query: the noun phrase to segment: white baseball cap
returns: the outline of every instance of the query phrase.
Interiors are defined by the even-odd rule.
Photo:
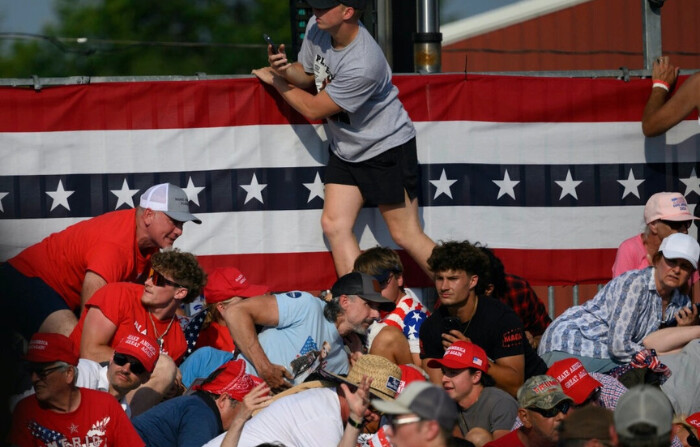
[[[694,238],[686,234],[680,233],[675,233],[664,238],[660,246],[659,250],[666,259],[684,259],[691,263],[695,269],[697,269],[698,263],[698,259],[700,256],[700,246]]]
[[[184,190],[170,183],[162,183],[150,187],[145,193],[141,195],[139,207],[148,208],[154,211],[161,211],[176,221],[183,222],[191,221],[197,224],[201,224],[201,220],[190,213],[189,208],[189,199]]]

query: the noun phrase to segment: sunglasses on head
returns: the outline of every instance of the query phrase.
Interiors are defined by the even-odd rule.
[[[567,414],[570,408],[570,402],[562,402],[554,407],[546,410],[534,407],[532,408],[527,408],[527,409],[535,412],[546,418],[552,418],[556,416],[560,413]]]
[[[679,221],[659,220],[663,223],[668,226],[675,231],[678,231],[685,230],[689,229],[692,224],[692,221]]]
[[[128,363],[130,364],[130,371],[136,375],[143,374],[146,370],[141,362],[127,355],[115,352],[113,358],[114,363],[119,366],[123,366]]]
[[[159,287],[163,287],[169,285],[178,288],[185,288],[185,287],[173,281],[166,279],[162,274],[155,270],[156,269],[151,268],[149,274],[148,278],[152,280],[153,285]]]

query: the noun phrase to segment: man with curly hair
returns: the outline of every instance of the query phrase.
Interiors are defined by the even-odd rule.
[[[433,272],[437,293],[441,304],[420,328],[421,355],[423,368],[427,371],[434,383],[441,384],[442,372],[437,368],[428,367],[430,360],[442,358],[447,347],[457,340],[469,341],[483,348],[489,358],[489,374],[498,386],[514,396],[526,378],[546,372],[547,367],[525,339],[522,322],[511,308],[497,299],[481,295],[489,281],[489,261],[487,256],[476,246],[467,241],[460,242],[448,241],[436,246],[427,262]]]
[[[176,250],[171,250],[157,253],[152,256],[152,267],[144,285],[129,283],[115,283],[104,286],[86,303],[86,309],[71,336],[76,345],[80,347],[81,357],[100,362],[110,361],[115,345],[126,335],[134,331],[150,336],[157,340],[162,354],[167,354],[178,364],[186,349],[186,341],[175,312],[181,304],[192,302],[200,293],[206,282],[206,275],[194,255]]]

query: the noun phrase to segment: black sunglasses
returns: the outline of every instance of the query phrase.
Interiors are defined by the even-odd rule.
[[[65,365],[60,365],[58,366],[46,368],[41,368],[31,369],[30,371],[38,376],[40,380],[45,380],[48,376],[49,375],[55,371],[65,368]]]
[[[151,268],[149,274],[148,278],[150,278],[155,286],[160,287],[164,287],[165,285],[169,285],[178,288],[187,288],[173,281],[166,279],[162,274],[155,270],[156,269]]]
[[[688,428],[688,436],[686,440],[687,444],[692,447],[700,447],[700,442],[696,436]]]
[[[567,414],[571,406],[569,402],[563,402],[554,407],[547,410],[533,407],[534,408],[527,408],[527,409],[535,412],[541,415],[546,418],[552,418],[556,416],[561,412],[563,414]]]
[[[128,363],[130,364],[130,369],[133,374],[139,375],[147,371],[141,362],[127,355],[115,352],[113,357],[114,363],[119,366],[123,366]]]
[[[663,223],[668,226],[672,229],[676,231],[686,230],[689,229],[692,224],[692,221],[679,221],[659,220]]]

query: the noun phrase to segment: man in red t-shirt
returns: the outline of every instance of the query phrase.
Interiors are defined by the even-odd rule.
[[[194,255],[176,250],[170,250],[154,254],[151,260],[152,268],[144,285],[129,283],[119,283],[109,284],[100,289],[86,304],[86,309],[70,337],[80,348],[81,357],[100,362],[105,362],[111,359],[115,346],[122,338],[135,331],[153,337],[159,344],[161,353],[167,354],[178,363],[186,349],[186,342],[176,312],[181,304],[193,301],[200,293],[206,281],[206,275]]]
[[[81,445],[130,446],[139,447],[145,445],[115,398],[106,392],[75,387],[78,359],[78,353],[71,341],[61,334],[40,333],[31,338],[26,358],[32,370],[32,382],[36,393],[20,401],[14,411],[9,443],[21,447],[59,445]]]
[[[559,439],[559,426],[566,417],[569,409],[573,402],[563,391],[560,384],[555,378],[545,375],[538,375],[530,378],[520,387],[517,394],[519,406],[518,415],[523,424],[520,428],[512,431],[508,434],[486,444],[485,447],[555,447]]]
[[[175,185],[164,183],[149,188],[141,197],[140,204],[136,209],[115,211],[80,222],[49,236],[42,241],[26,249],[0,267],[1,298],[8,325],[28,339],[36,332],[50,332],[70,334],[77,322],[77,317],[89,298],[105,284],[122,281],[143,281],[151,255],[160,249],[171,247],[176,239],[182,234],[185,221],[202,222],[189,212],[189,200],[185,191]]]

